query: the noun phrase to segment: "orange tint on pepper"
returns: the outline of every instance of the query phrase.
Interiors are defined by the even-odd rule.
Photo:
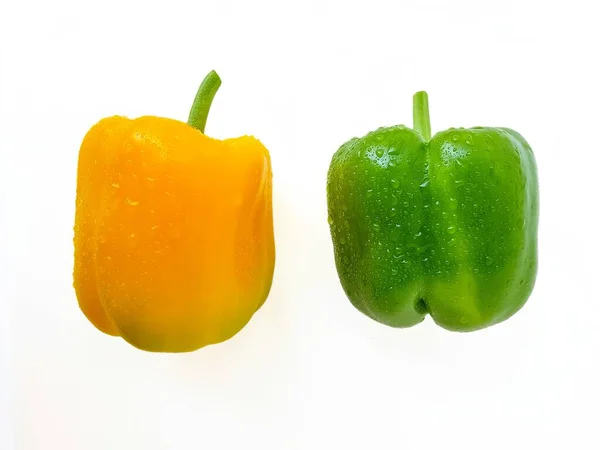
[[[210,138],[189,124],[171,119],[147,116],[133,120],[116,116],[103,119],[91,128],[84,138],[79,155],[74,245],[75,249],[74,285],[81,310],[96,327],[105,333],[122,337],[137,348],[150,351],[175,352],[190,351],[229,339],[243,328],[265,300],[271,288],[275,257],[272,212],[272,176],[269,152],[256,138],[246,136],[222,141]]]

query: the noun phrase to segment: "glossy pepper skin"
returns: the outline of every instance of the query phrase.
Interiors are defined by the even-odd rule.
[[[428,313],[437,324],[449,330],[465,332],[477,330],[505,321],[524,305],[533,289],[537,270],[538,188],[537,168],[533,152],[523,137],[511,129],[482,127],[453,129],[440,132],[430,139],[429,116],[426,92],[418,92],[414,98],[415,130],[402,126],[382,128],[347,142],[333,156],[328,174],[327,195],[330,228],[338,274],[345,293],[356,308],[375,320],[393,327],[409,327],[420,323]]]
[[[272,212],[272,176],[269,152],[257,139],[247,136],[220,141],[206,136],[203,131],[211,101],[220,84],[217,73],[211,72],[200,87],[188,123],[161,117],[147,116],[132,120],[118,116],[102,119],[89,130],[81,145],[78,165],[74,249],[74,286],[81,310],[98,329],[108,334],[121,337],[139,349],[160,352],[186,352],[226,340],[241,330],[264,302],[270,290],[275,260]]]

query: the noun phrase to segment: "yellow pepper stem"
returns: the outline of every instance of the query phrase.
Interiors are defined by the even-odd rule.
[[[188,124],[193,127],[204,133],[208,115],[213,99],[221,84],[221,80],[218,74],[213,70],[205,77],[198,90],[191,108],[188,120]]]

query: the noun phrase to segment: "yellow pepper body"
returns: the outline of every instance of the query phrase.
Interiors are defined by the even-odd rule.
[[[136,347],[148,351],[177,352],[190,351],[229,339],[244,327],[266,298],[271,286],[275,257],[272,212],[272,176],[269,152],[257,139],[248,136],[220,141],[209,137],[186,123],[166,118],[147,116],[132,120],[116,116],[101,120],[89,130],[82,143],[79,154],[74,245],[75,250],[74,285],[80,307],[87,318],[103,333],[120,336]]]

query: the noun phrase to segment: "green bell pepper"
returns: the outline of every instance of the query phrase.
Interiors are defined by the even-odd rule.
[[[345,293],[355,307],[374,320],[393,327],[409,327],[421,322],[428,313],[439,326],[452,331],[474,331],[502,322],[522,308],[533,290],[537,273],[538,191],[537,168],[533,152],[523,137],[512,129],[482,127],[449,129],[430,136],[428,99],[426,92],[417,92],[413,99],[414,130],[401,125],[376,129],[361,138],[354,138],[342,145],[334,155],[329,168],[327,182],[328,216],[338,274]]]

